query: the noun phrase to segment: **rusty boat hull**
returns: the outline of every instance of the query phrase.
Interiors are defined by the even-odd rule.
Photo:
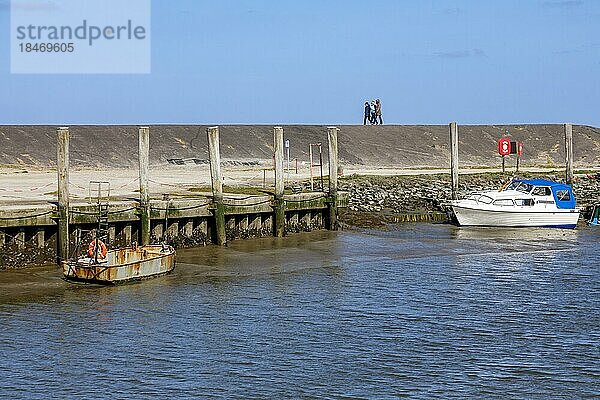
[[[81,258],[75,261],[66,261],[62,263],[63,275],[67,281],[103,284],[116,284],[147,279],[168,274],[174,270],[175,264],[175,249],[171,246],[150,245],[146,246],[126,248],[109,251],[105,259],[97,263],[91,258]]]

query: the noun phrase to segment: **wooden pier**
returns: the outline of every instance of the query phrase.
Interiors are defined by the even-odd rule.
[[[256,195],[228,194],[223,192],[219,144],[219,127],[207,128],[211,171],[212,193],[200,193],[184,198],[153,199],[148,189],[150,129],[146,127],[139,127],[139,199],[109,200],[107,216],[107,246],[112,247],[129,246],[133,241],[141,244],[165,242],[180,247],[190,247],[211,244],[224,245],[231,240],[275,235],[279,237],[291,233],[324,229],[337,229],[337,208],[347,206],[349,194],[337,191],[337,175],[332,180],[328,191],[285,194],[283,167],[283,128],[274,127],[275,192]],[[92,202],[73,202],[69,194],[69,128],[58,128],[57,133],[57,177],[58,201],[51,203],[0,206],[0,269],[60,261],[81,253],[84,249],[76,244],[91,242],[98,224],[98,206]],[[337,128],[329,128],[327,134],[330,141],[330,165],[337,171]]]

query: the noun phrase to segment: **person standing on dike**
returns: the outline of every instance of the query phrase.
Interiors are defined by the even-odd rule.
[[[369,101],[365,102],[364,114],[363,125],[367,125],[367,121],[370,121],[370,106],[368,102]]]
[[[380,99],[377,99],[376,102],[376,122],[377,124],[377,119],[378,117],[378,122],[381,126],[383,123],[382,116],[381,103]]]
[[[377,123],[376,118],[376,108],[375,101],[373,100],[370,105],[370,120],[371,124],[375,124]]]

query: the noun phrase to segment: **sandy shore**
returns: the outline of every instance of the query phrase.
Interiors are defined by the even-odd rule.
[[[53,168],[45,169],[0,168],[0,204],[5,206],[23,204],[31,204],[52,202],[57,200],[57,176]],[[201,192],[210,192],[210,170],[208,165],[178,165],[166,164],[152,166],[150,172],[150,191],[153,198],[162,198],[163,194],[178,195],[188,195]],[[75,201],[86,201],[89,197],[90,181],[109,181],[111,188],[111,196],[117,198],[137,197],[139,188],[138,173],[136,169],[115,168],[111,169],[71,169],[70,174],[70,186],[71,198]],[[267,161],[251,166],[231,166],[223,168],[224,184],[229,189],[249,187],[270,189],[274,183],[274,174]],[[365,166],[347,166],[343,171],[345,176],[357,175],[378,176],[406,176],[448,173],[448,169],[427,169],[381,168]],[[310,171],[307,165],[299,165],[298,174],[294,167],[288,174],[287,185],[291,186],[299,182],[308,182],[310,178]],[[554,174],[561,177],[564,171],[551,168],[523,168],[522,171],[545,175]],[[471,174],[501,172],[499,168],[472,168],[461,170],[461,174]],[[324,165],[324,173],[327,174],[328,166]],[[314,170],[315,176],[319,176],[319,170]]]
[[[32,171],[16,169],[0,169],[0,203],[30,202],[47,202],[56,200],[57,184],[57,175],[55,170],[36,170]],[[210,171],[208,165],[181,166],[165,165],[156,167],[151,169],[149,187],[153,197],[160,197],[163,193],[178,194],[191,194],[190,189],[210,188]],[[110,182],[111,196],[118,197],[129,197],[137,195],[139,188],[138,170],[133,169],[116,168],[118,169],[76,169],[70,171],[70,192],[73,199],[87,199],[89,195],[90,181],[105,181]],[[243,185],[247,182],[262,183],[262,169],[244,170],[224,170],[225,184]]]

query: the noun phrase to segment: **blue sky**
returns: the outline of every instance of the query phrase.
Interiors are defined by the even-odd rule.
[[[0,0],[0,89],[0,124],[98,124],[198,123],[203,124],[260,123],[346,124],[361,123],[364,100],[381,98],[385,123],[404,124],[444,124],[455,120],[462,124],[542,123],[574,122],[600,127],[600,1],[586,0],[445,1],[407,0],[289,0],[153,0],[152,5],[152,74],[140,75],[19,75],[10,73],[9,35],[10,17],[8,0]]]

